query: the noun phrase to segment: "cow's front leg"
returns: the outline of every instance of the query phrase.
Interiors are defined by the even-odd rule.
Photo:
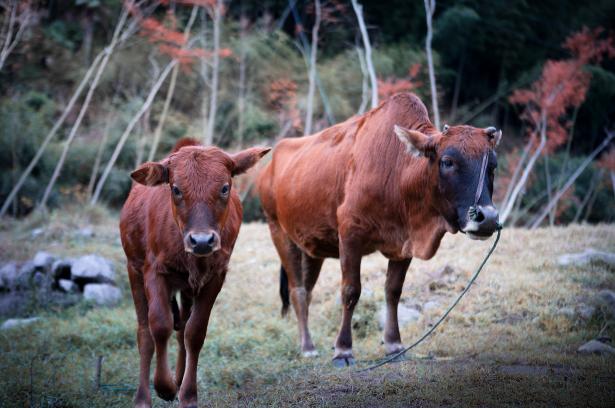
[[[410,264],[410,259],[397,261],[389,260],[385,285],[386,306],[387,312],[384,330],[384,343],[386,354],[393,354],[401,351],[404,347],[401,340],[398,323],[398,306],[406,273]]]
[[[148,319],[150,332],[154,341],[156,356],[156,365],[154,377],[154,387],[159,397],[168,401],[172,401],[175,397],[177,388],[168,365],[167,350],[168,341],[173,331],[173,320],[170,302],[170,293],[164,277],[160,272],[154,269],[148,273],[145,281],[146,293],[148,301]]]
[[[341,300],[342,306],[342,320],[338,335],[336,340],[333,361],[334,366],[341,367],[354,364],[354,357],[352,351],[352,341],[351,322],[354,309],[359,299],[361,291],[360,272],[361,256],[360,247],[351,240],[340,239],[340,258],[342,273]]]
[[[185,408],[198,408],[197,387],[197,369],[199,354],[203,345],[207,330],[210,313],[216,298],[222,286],[223,281],[223,277],[216,277],[207,284],[194,299],[194,304],[189,318],[184,331],[184,341],[186,352],[186,365],[179,393],[180,407]]]

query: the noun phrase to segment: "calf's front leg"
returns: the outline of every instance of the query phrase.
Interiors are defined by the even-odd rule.
[[[145,281],[145,285],[148,304],[148,317],[149,329],[154,341],[156,356],[156,365],[154,377],[154,387],[159,397],[168,401],[172,401],[175,397],[177,388],[168,365],[167,348],[169,338],[173,331],[173,320],[170,302],[170,294],[164,276],[158,272],[155,268],[152,268],[146,276]]]
[[[192,310],[184,331],[184,342],[186,353],[186,357],[185,368],[179,392],[180,407],[185,408],[198,408],[197,385],[197,369],[199,354],[203,345],[207,330],[208,322],[213,305],[223,283],[223,277],[215,277],[203,288],[195,298]]]

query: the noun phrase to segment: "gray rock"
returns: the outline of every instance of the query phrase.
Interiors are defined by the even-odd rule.
[[[582,354],[598,354],[602,355],[609,354],[615,354],[615,348],[607,344],[601,342],[597,340],[592,340],[579,347],[578,352]]]
[[[122,297],[120,289],[116,287],[109,284],[100,284],[93,283],[85,285],[84,290],[84,299],[95,303],[101,306],[112,306],[118,304],[121,300]]]
[[[573,320],[578,319],[585,320],[589,320],[593,315],[595,311],[595,307],[588,305],[584,304],[580,304],[573,307],[569,306],[559,309],[559,314],[564,315]]]
[[[613,317],[615,317],[615,292],[607,289],[603,289],[597,295],[598,299],[598,303],[604,305],[608,313]]]
[[[0,330],[7,330],[15,328],[27,326],[41,319],[37,318],[39,317],[32,317],[34,318],[29,318],[21,319],[15,318],[6,320],[0,327]]]
[[[79,288],[77,284],[72,281],[68,279],[59,279],[58,284],[58,288],[62,291],[68,293],[73,293],[78,292]]]
[[[34,274],[36,270],[33,261],[27,261],[21,265],[19,269],[18,274],[15,280],[15,284],[14,289],[30,289],[32,285],[32,279]]]
[[[418,321],[421,316],[421,312],[414,307],[409,307],[401,303],[398,306],[398,320],[400,328],[406,326],[411,323]],[[387,313],[386,312],[386,305],[383,304],[378,314],[378,320],[380,328],[384,328],[386,320]]]
[[[575,266],[579,267],[586,266],[594,262],[601,262],[615,267],[615,253],[611,253],[600,251],[591,248],[587,248],[584,252],[573,254],[565,254],[558,257],[557,262],[560,266],[568,267],[569,266]]]
[[[36,289],[47,291],[51,289],[53,283],[53,279],[49,274],[42,272],[36,271],[32,278],[32,283],[33,287],[38,288]]]
[[[19,274],[19,270],[16,262],[11,261],[3,265],[0,269],[0,290],[13,290],[16,286],[16,280]]]
[[[68,259],[60,259],[55,261],[52,265],[51,270],[51,275],[57,283],[60,279],[64,279],[68,280],[71,278],[71,274],[72,260]]]
[[[32,261],[34,265],[35,270],[47,272],[51,267],[56,258],[55,256],[47,252],[43,251],[38,251]]]
[[[115,283],[115,273],[112,268],[111,263],[106,259],[97,255],[87,255],[78,258],[73,261],[71,272],[71,279],[81,287],[82,287],[90,283]]]

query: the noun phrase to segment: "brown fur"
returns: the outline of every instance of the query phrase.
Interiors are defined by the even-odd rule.
[[[445,232],[456,232],[459,227],[450,221],[455,215],[452,205],[438,190],[438,166],[432,164],[448,146],[455,146],[466,156],[477,158],[494,147],[483,130],[467,126],[453,126],[443,136],[429,121],[427,110],[419,98],[412,94],[402,93],[394,96],[371,111],[307,137],[281,140],[275,148],[272,160],[261,173],[257,186],[272,235],[290,286],[290,297],[298,317],[303,351],[310,354],[314,349],[307,327],[307,318],[311,289],[316,281],[324,257],[340,257],[342,269],[342,302],[344,306],[342,325],[336,344],[336,359],[352,359],[350,328],[350,319],[361,290],[359,274],[361,257],[378,250],[391,260],[387,277],[387,297],[394,319],[385,330],[385,343],[390,346],[400,342],[396,314],[401,285],[411,258],[429,259],[434,256]],[[393,131],[395,124],[418,131],[423,140],[425,154],[431,158],[410,156]]]
[[[232,184],[231,176],[245,171],[269,150],[260,148],[249,149],[231,156],[217,148],[197,146],[192,140],[178,142],[172,154],[160,162],[144,164],[131,175],[135,181],[121,214],[120,227],[122,243],[127,259],[129,277],[138,320],[138,341],[141,358],[140,382],[135,399],[135,406],[151,406],[149,387],[149,367],[154,348],[158,357],[154,378],[155,389],[162,398],[172,400],[179,391],[180,406],[197,406],[196,373],[198,355],[204,341],[210,311],[224,281],[229,260],[239,231],[243,210],[237,192],[231,187],[227,197],[220,195],[220,185]],[[220,242],[220,248],[204,258],[185,251],[185,234],[196,230],[217,232]],[[181,293],[181,307],[177,324],[179,351],[175,380],[171,376],[167,363],[166,347],[173,328],[173,321],[171,304],[176,292]],[[170,186],[181,186],[181,200],[174,197]]]

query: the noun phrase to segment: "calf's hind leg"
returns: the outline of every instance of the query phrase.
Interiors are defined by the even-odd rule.
[[[140,365],[139,384],[134,399],[135,407],[142,408],[147,408],[151,407],[151,395],[149,387],[149,374],[154,348],[153,340],[150,333],[148,321],[148,308],[143,281],[143,277],[140,271],[129,263],[127,267],[133,300],[135,305],[138,326],[137,331],[137,336],[138,348],[140,356]]]

